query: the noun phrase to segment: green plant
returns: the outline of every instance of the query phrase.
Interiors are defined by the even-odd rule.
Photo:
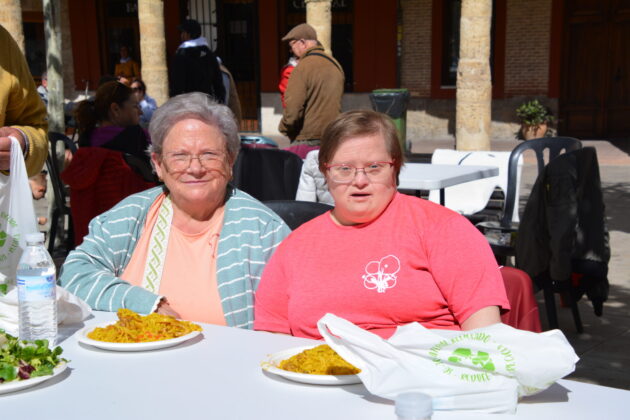
[[[555,117],[551,114],[550,110],[536,99],[522,104],[516,109],[516,114],[522,125],[537,127],[543,124],[549,124],[555,122]]]

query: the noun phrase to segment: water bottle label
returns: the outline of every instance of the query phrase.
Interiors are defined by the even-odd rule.
[[[18,276],[17,280],[19,301],[23,301],[28,302],[51,299],[55,299],[55,288],[56,286],[54,273],[50,275],[42,276]]]

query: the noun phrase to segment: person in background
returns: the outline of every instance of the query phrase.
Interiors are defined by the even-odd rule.
[[[38,213],[47,213],[47,209],[44,207],[36,206],[35,201],[41,200],[45,195],[47,191],[47,170],[43,170],[38,174],[29,178],[29,184],[31,189],[34,207],[36,212],[37,220],[38,225],[46,225],[48,218],[45,216]]]
[[[23,153],[28,175],[32,176],[37,174],[41,171],[48,153],[47,124],[47,112],[46,107],[38,94],[26,60],[15,41],[6,29],[0,24],[0,170],[9,170],[10,164],[11,138],[15,138],[19,143]]]
[[[221,104],[225,102],[225,89],[219,64],[205,37],[201,36],[201,25],[195,20],[187,19],[179,27],[182,42],[176,51],[172,61],[170,79],[170,96],[175,96],[183,93],[196,92],[202,92],[208,94]]]
[[[232,113],[226,106],[218,104],[203,93],[190,93],[171,98],[155,112],[150,127],[152,140],[151,159],[157,173],[165,185],[131,196],[108,211],[92,220],[87,240],[68,256],[60,274],[61,285],[84,300],[95,310],[114,311],[120,308],[127,308],[143,314],[157,312],[189,320],[251,329],[253,325],[253,300],[263,268],[279,244],[290,231],[282,219],[254,198],[230,186],[232,167],[240,149],[240,139]]]
[[[120,55],[119,63],[116,64],[114,73],[118,80],[127,85],[133,81],[141,78],[140,66],[136,61],[131,58],[129,52],[129,48],[125,45],[121,46],[119,51]]]
[[[280,246],[265,268],[256,296],[254,328],[321,340],[316,322],[327,313],[333,313],[384,338],[389,338],[399,325],[418,322],[428,328],[469,330],[501,322],[500,311],[510,309],[501,273],[488,243],[479,231],[463,216],[437,204],[397,192],[397,179],[404,159],[394,124],[388,116],[371,111],[353,111],[342,114],[325,129],[319,154],[319,168],[324,173],[335,204],[334,209],[300,226]]]
[[[41,76],[41,82],[40,86],[37,87],[37,91],[40,97],[46,106],[47,106],[48,102],[48,98],[47,79],[47,72],[43,72]]]
[[[145,83],[141,80],[136,80],[131,83],[131,88],[135,97],[138,102],[141,111],[140,120],[140,124],[145,130],[148,126],[152,117],[153,113],[157,108],[157,104],[155,100],[151,97],[146,94],[146,87]]]
[[[314,150],[307,153],[302,168],[295,200],[300,201],[305,201],[320,202],[334,206],[334,200],[329,192],[327,182],[324,174],[320,171],[318,162],[319,150]]]
[[[319,147],[322,134],[326,126],[338,116],[341,111],[341,103],[343,94],[345,77],[341,65],[331,56],[326,53],[318,41],[316,31],[310,25],[303,23],[293,28],[281,39],[288,42],[294,55],[299,58],[299,65],[292,71],[285,94],[285,106],[279,126],[279,131],[288,137],[293,145],[286,149],[297,154],[303,159],[309,151]]]
[[[285,100],[285,94],[288,83],[289,78],[292,72],[298,64],[299,60],[291,51],[291,55],[287,63],[283,66],[281,70],[279,82],[278,87],[281,97],[282,107],[284,108],[286,107]]]
[[[242,114],[240,101],[235,81],[231,73],[228,69],[223,63],[220,57],[217,57],[217,59],[222,76],[223,84],[226,91],[225,98],[225,103],[230,109],[234,113],[237,124],[240,128],[240,123],[242,118]]]
[[[116,81],[111,81],[100,86],[97,91],[94,100],[81,101],[75,111],[79,134],[79,147],[100,147],[131,154],[147,162],[149,161],[145,151],[150,143],[149,134],[139,126],[140,111],[138,100],[130,88]]]

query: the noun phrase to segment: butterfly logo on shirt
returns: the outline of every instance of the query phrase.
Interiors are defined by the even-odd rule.
[[[385,293],[387,289],[392,288],[397,284],[397,274],[400,269],[400,261],[395,255],[389,255],[382,258],[378,261],[371,261],[366,265],[365,270],[366,274],[362,275],[365,287],[370,290],[376,289],[378,293]]]

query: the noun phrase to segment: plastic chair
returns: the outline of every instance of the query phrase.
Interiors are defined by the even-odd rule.
[[[233,178],[232,185],[246,192],[261,201],[272,200],[294,200],[297,190],[303,161],[296,154],[283,150],[259,148],[250,148],[242,147],[233,168]]]
[[[607,278],[610,250],[603,197],[595,147],[585,147],[560,156],[548,164],[535,183],[525,208],[516,239],[516,265],[530,275],[538,287],[543,289],[550,328],[558,328],[554,294],[561,294],[563,303],[571,308],[576,329],[580,334],[583,330],[577,302],[585,293],[592,302],[595,314],[601,317],[603,302],[607,299],[609,286]]]
[[[68,230],[61,233],[66,235],[63,241],[68,252],[73,248],[73,225],[71,211],[67,203],[67,199],[65,186],[61,179],[60,175],[62,168],[62,163],[59,159],[57,153],[57,146],[60,141],[64,146],[64,150],[70,150],[73,155],[77,152],[77,148],[70,138],[61,133],[55,132],[48,132],[49,146],[49,152],[46,163],[53,189],[54,201],[49,234],[48,237],[48,251],[52,255],[54,248],[60,222],[60,218],[64,218],[63,223],[65,227],[67,222]]]
[[[516,196],[518,189],[518,162],[524,152],[531,149],[536,153],[538,174],[542,173],[545,166],[544,154],[547,149],[550,162],[563,151],[568,152],[582,148],[582,144],[578,139],[570,137],[544,137],[523,142],[513,149],[509,157],[507,189],[504,208],[499,222],[493,221],[480,222],[476,225],[486,236],[500,264],[504,265],[506,257],[515,255],[513,243],[518,226],[513,221],[513,215],[517,201]]]
[[[263,203],[281,217],[284,221],[293,231],[304,223],[334,208],[335,207],[322,203],[306,201],[284,200],[275,200],[273,201],[267,201]]]

